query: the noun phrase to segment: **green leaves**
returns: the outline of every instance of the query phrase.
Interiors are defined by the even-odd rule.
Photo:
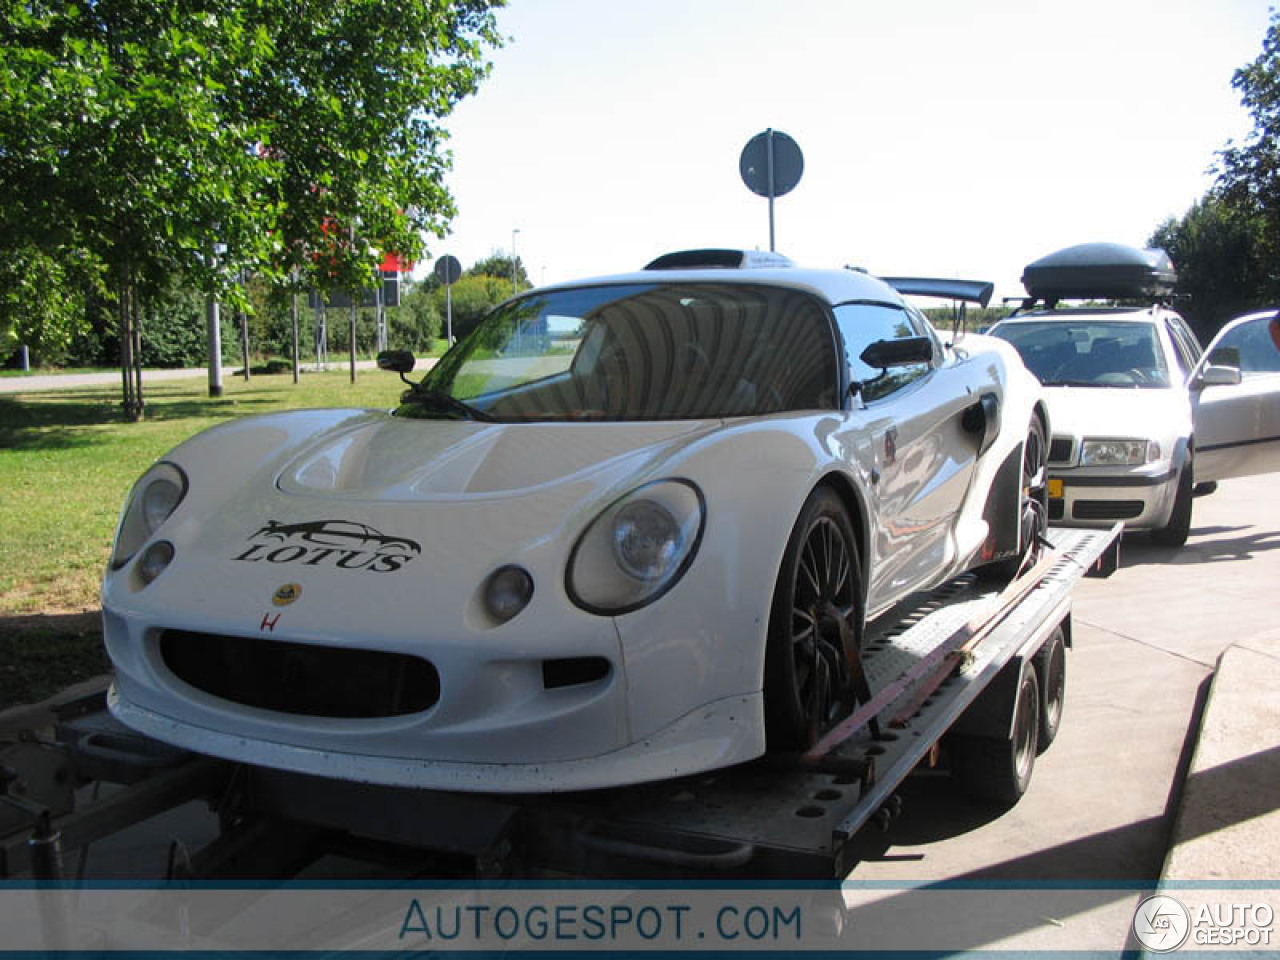
[[[455,210],[442,181],[449,164],[441,121],[486,75],[485,51],[500,44],[492,11],[498,0],[348,0],[184,0],[169,6],[143,0],[107,0],[64,6],[40,0],[0,1],[0,258],[31,250],[55,261],[79,256],[115,288],[133,287],[144,304],[156,299],[174,274],[232,300],[241,270],[273,281],[301,268],[314,286],[348,289],[370,283],[383,250],[421,256],[424,231],[441,233]]]

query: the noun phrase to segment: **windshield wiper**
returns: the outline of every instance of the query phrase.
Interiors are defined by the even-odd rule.
[[[1077,380],[1042,380],[1042,386],[1049,387],[1067,386],[1072,387],[1099,388],[1122,386],[1126,385],[1120,385],[1093,381]]]
[[[486,412],[446,393],[426,387],[420,383],[411,386],[402,397],[402,402],[418,404],[436,411],[454,413],[463,419],[484,422],[496,422],[496,419]]]

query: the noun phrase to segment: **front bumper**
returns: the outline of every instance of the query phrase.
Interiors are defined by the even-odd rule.
[[[492,793],[533,793],[578,791],[667,779],[720,767],[748,759],[740,754],[744,717],[763,715],[761,694],[728,698],[696,709],[650,737],[596,757],[545,763],[476,763],[349,753],[315,746],[260,740],[202,727],[139,707],[121,695],[118,685],[113,685],[107,698],[110,711],[121,722],[156,739],[227,760],[338,779],[392,786]]]
[[[1106,468],[1078,468],[1063,470],[1049,469],[1049,521],[1052,525],[1075,527],[1108,527],[1117,521],[1123,521],[1127,529],[1155,529],[1167,526],[1176,495],[1178,472],[1168,466],[1154,473],[1141,468],[1110,469]]]

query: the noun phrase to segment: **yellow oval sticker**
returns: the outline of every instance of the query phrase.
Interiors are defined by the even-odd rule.
[[[285,606],[290,604],[297,600],[303,590],[300,584],[290,583],[282,586],[277,589],[273,595],[272,599],[272,603],[277,606]]]

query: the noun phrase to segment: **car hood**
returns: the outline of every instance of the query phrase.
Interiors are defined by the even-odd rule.
[[[385,501],[427,500],[465,496],[499,495],[531,490],[618,465],[620,459],[635,459],[634,470],[666,452],[672,442],[704,433],[719,425],[719,421],[681,421],[657,423],[541,423],[493,424],[438,420],[413,420],[382,416],[339,423],[312,438],[280,471],[276,484],[284,493],[313,497]]]
[[[1182,435],[1190,431],[1190,403],[1184,391],[1177,389],[1147,389],[1052,387],[1044,390],[1055,435],[1115,438],[1160,438],[1173,433]]]

